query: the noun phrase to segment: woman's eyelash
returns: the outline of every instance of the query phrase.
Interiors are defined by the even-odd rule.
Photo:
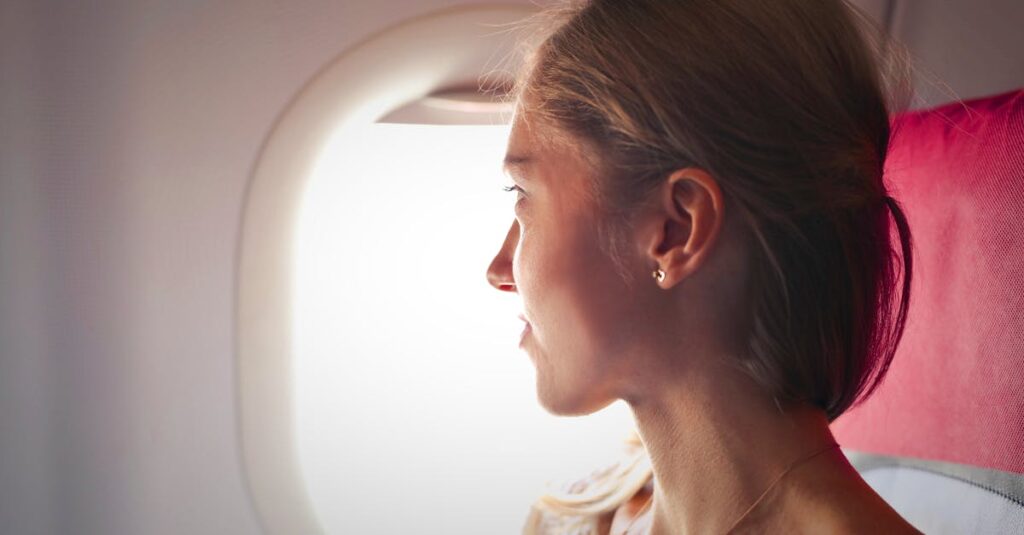
[[[517,191],[517,190],[522,193],[526,193],[517,185],[513,185],[511,186],[507,186],[503,187],[503,190],[507,192]]]

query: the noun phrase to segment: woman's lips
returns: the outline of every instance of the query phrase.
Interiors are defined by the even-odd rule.
[[[526,336],[531,330],[531,324],[524,318],[522,314],[519,315],[520,319],[522,319],[525,324],[520,336],[520,340],[519,344],[521,347]]]

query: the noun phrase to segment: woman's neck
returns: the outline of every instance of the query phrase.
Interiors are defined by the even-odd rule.
[[[651,535],[675,535],[689,533],[726,533],[782,472],[793,463],[834,442],[825,413],[804,404],[779,406],[747,377],[733,371],[716,374],[698,374],[704,381],[671,381],[652,391],[658,392],[658,397],[630,401],[638,429],[652,462],[656,484]],[[781,479],[776,486],[788,483]]]

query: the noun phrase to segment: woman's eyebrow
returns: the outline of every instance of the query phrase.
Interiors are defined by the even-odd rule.
[[[512,175],[519,177],[522,175],[521,171],[532,163],[533,163],[533,158],[529,155],[521,155],[507,154],[504,159],[504,163],[503,168],[506,173]]]

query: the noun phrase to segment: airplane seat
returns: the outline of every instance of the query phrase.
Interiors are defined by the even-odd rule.
[[[1024,533],[1024,374],[1024,95],[1024,89],[902,114],[893,120],[893,135],[885,170],[887,183],[904,208],[914,241],[914,259],[910,310],[904,335],[886,379],[873,396],[838,419],[833,426],[837,439],[863,477],[910,522],[926,533]]]

